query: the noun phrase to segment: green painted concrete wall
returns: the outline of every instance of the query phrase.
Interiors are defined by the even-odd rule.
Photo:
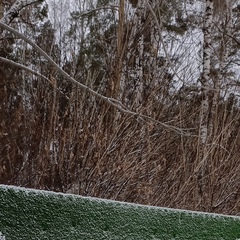
[[[118,239],[135,240],[148,240],[152,239],[171,240],[205,240],[240,240],[240,217],[233,217],[220,215],[199,213],[179,210],[144,206],[104,200],[100,199],[82,197],[74,195],[62,194],[51,192],[34,190],[10,186],[0,185],[0,240],[12,240],[49,239],[53,240],[58,239],[91,239],[114,240]]]

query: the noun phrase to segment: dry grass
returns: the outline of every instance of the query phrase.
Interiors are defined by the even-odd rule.
[[[209,153],[205,175],[199,179],[199,160],[198,125],[198,114],[199,106],[197,101],[183,99],[176,104],[175,98],[169,99],[168,107],[162,108],[160,103],[150,101],[145,102],[142,112],[154,108],[154,115],[161,121],[172,119],[171,123],[177,126],[194,129],[191,136],[182,136],[152,124],[141,123],[130,117],[113,110],[102,101],[67,84],[59,87],[66,92],[65,96],[58,92],[54,92],[50,84],[36,83],[31,90],[32,109],[26,109],[21,101],[17,104],[11,97],[10,92],[4,103],[10,100],[9,104],[13,108],[6,115],[1,124],[1,183],[66,192],[73,192],[78,194],[153,205],[232,214],[239,214],[239,185],[240,181],[239,170],[239,125],[240,113],[238,108],[226,101],[219,106],[218,117],[215,126],[216,130],[208,149]]]

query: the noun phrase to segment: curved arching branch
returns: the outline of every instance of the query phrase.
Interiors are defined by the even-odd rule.
[[[145,122],[153,122],[171,131],[173,131],[179,134],[190,136],[189,129],[182,129],[159,121],[149,116],[138,113],[130,110],[125,107],[122,103],[115,99],[107,97],[97,92],[85,85],[77,81],[69,75],[61,68],[58,65],[49,55],[38,46],[34,43],[28,38],[11,27],[2,22],[0,22],[0,27],[9,31],[25,41],[29,44],[40,54],[56,69],[56,71],[73,84],[90,93],[101,99],[117,109],[122,112],[130,115],[138,120]]]

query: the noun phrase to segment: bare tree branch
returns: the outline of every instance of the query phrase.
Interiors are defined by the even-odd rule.
[[[35,71],[30,68],[23,65],[15,62],[11,60],[1,57],[0,56],[0,61],[1,61],[14,66],[18,68],[20,68],[33,74],[42,78],[50,83],[54,88],[54,90],[56,90],[61,93],[61,94],[65,96],[65,98],[69,99],[61,90],[54,86],[54,85],[51,80],[46,77],[40,73]]]
[[[97,12],[97,11],[109,9],[112,10],[119,11],[119,6],[115,5],[111,5],[107,6],[104,6],[93,9],[86,12],[80,13],[82,14],[77,14],[76,16],[80,18],[90,15],[93,13]]]
[[[3,57],[0,57],[0,61],[4,62],[8,64],[10,64],[16,67],[21,68],[24,70],[25,70],[34,74],[35,75],[36,75],[46,80],[50,80],[48,78],[37,72],[21,64],[15,62],[11,60],[7,59]]]
[[[165,43],[162,34],[162,24],[159,20],[153,8],[149,2],[149,0],[146,1],[146,2],[151,13],[156,24],[159,36],[159,39],[162,45],[163,49],[164,52],[167,60],[167,62],[169,66],[175,75],[178,79],[179,80],[183,83],[185,82],[179,75],[174,68],[174,65],[171,60]]]
[[[175,132],[179,134],[190,136],[189,132],[186,130],[190,130],[188,129],[183,129],[173,126],[167,124],[159,121],[149,116],[144,115],[130,110],[123,106],[122,103],[115,99],[107,97],[97,92],[85,85],[77,81],[69,75],[61,68],[59,67],[57,63],[55,63],[49,55],[38,46],[34,43],[28,38],[14,29],[2,22],[0,22],[0,27],[1,27],[11,32],[20,38],[24,40],[29,44],[48,61],[56,70],[58,72],[65,78],[75,85],[76,85],[82,89],[87,91],[106,102],[120,111],[127,114],[131,115],[137,119],[138,120],[150,121],[160,125],[161,126],[167,129]]]
[[[23,8],[27,6],[38,2],[42,2],[44,0],[19,0],[15,2],[5,15],[0,21],[4,23],[9,24],[14,18],[18,17],[19,13]]]

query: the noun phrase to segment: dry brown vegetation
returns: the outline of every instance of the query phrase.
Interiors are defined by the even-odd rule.
[[[68,82],[46,64],[42,64],[40,69],[45,76],[49,76],[49,82],[27,73],[23,76],[23,71],[6,64],[0,65],[0,183],[17,185],[27,187],[65,192],[137,203],[229,214],[240,215],[240,138],[239,134],[240,122],[240,110],[234,94],[224,98],[219,96],[217,109],[208,117],[214,120],[211,128],[213,133],[207,144],[208,156],[206,161],[202,161],[199,131],[200,123],[201,91],[190,91],[182,89],[172,91],[173,76],[168,73],[164,64],[156,84],[152,84],[156,78],[150,74],[152,70],[144,69],[144,82],[143,91],[139,93],[138,82],[132,82],[132,78],[128,75],[135,62],[125,54],[118,66],[114,59],[107,59],[109,74],[97,71],[87,72],[80,67],[74,70],[76,79],[107,96],[115,96],[130,109],[152,117],[157,120],[187,130],[188,135],[182,135],[149,121],[145,121],[123,113],[115,109],[102,100]],[[125,81],[122,86],[114,89],[115,80],[123,78],[117,74],[123,74]],[[67,62],[63,68],[71,74],[76,65]],[[137,50],[131,49],[135,57],[140,55]],[[123,72],[116,71],[120,65],[125,67]],[[7,54],[4,48],[1,55]],[[43,47],[50,44],[42,43]],[[204,163],[204,176],[202,173]]]
[[[240,114],[239,108],[235,106],[234,99],[223,100],[219,106],[215,125],[216,133],[209,147],[209,156],[204,177],[199,179],[199,171],[201,163],[198,156],[199,150],[198,133],[199,95],[179,100],[177,95],[167,99],[164,105],[159,101],[145,101],[140,111],[146,112],[150,111],[157,119],[163,122],[171,121],[173,125],[192,129],[190,136],[183,136],[153,124],[144,122],[139,122],[134,118],[116,111],[100,100],[87,93],[67,84],[60,87],[64,95],[47,82],[38,81],[29,91],[32,104],[30,109],[24,108],[22,96],[18,99],[12,98],[14,82],[3,90],[1,105],[1,183],[66,192],[73,192],[78,194],[145,204],[232,214],[239,214],[239,202],[240,196],[239,187],[240,181],[239,176],[240,140],[239,136]],[[8,67],[2,66],[9,71]]]

